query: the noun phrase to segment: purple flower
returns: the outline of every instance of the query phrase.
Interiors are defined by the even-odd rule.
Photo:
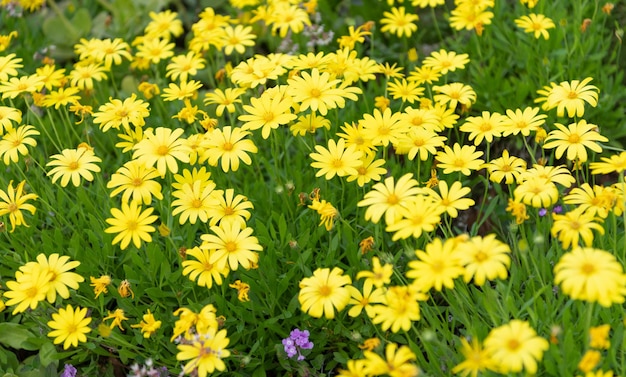
[[[563,212],[563,210],[562,206],[558,205],[553,208],[553,213],[559,214]]]
[[[61,377],[76,377],[77,373],[77,370],[73,365],[69,364],[65,364],[64,370],[63,371],[60,376]]]
[[[312,349],[314,344],[308,340],[310,334],[308,330],[302,331],[296,328],[297,329],[292,330],[289,337],[282,340],[283,347],[288,357],[291,358],[297,354],[298,355],[297,360],[300,361],[305,359],[305,356],[301,354],[300,349]]]
[[[541,208],[538,212],[539,216],[543,217],[544,216],[547,214],[547,209],[543,208]]]

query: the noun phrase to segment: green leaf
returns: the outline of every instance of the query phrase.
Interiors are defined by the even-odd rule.
[[[33,350],[37,350],[38,346],[31,343],[28,338],[34,337],[34,334],[29,331],[24,325],[13,323],[0,323],[0,343],[12,348],[18,349]]]
[[[54,363],[58,363],[58,354],[54,345],[52,342],[45,342],[41,347],[39,353],[40,362],[42,366],[48,366]]]

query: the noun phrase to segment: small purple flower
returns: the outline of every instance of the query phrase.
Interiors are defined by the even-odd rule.
[[[563,210],[562,206],[558,205],[553,208],[553,213],[559,214],[563,212]]]
[[[312,349],[314,344],[308,340],[310,334],[308,330],[302,331],[296,328],[297,329],[292,330],[289,337],[282,340],[283,347],[288,357],[291,358],[297,354],[298,355],[297,360],[300,361],[305,359],[305,356],[301,354],[300,349]]]
[[[547,214],[547,209],[543,208],[541,208],[538,212],[539,216],[543,217],[544,216]]]
[[[77,373],[77,370],[73,365],[69,364],[65,364],[64,370],[63,371],[60,376],[61,377],[76,377]]]

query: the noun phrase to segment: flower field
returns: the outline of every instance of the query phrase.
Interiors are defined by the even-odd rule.
[[[599,0],[138,0],[0,0],[0,325],[0,377],[177,376],[540,376],[612,377],[626,375],[626,181],[626,55],[622,49],[626,4]]]

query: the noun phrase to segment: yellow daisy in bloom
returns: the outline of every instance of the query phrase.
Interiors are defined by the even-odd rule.
[[[208,159],[208,163],[213,166],[217,166],[219,161],[221,161],[221,167],[224,172],[237,171],[241,161],[248,165],[253,163],[248,153],[257,153],[258,149],[252,140],[246,139],[250,132],[243,130],[239,127],[226,126],[220,129],[216,129],[212,132],[206,134],[206,150],[200,157],[200,164]]]
[[[407,14],[404,7],[392,7],[390,12],[383,12],[383,18],[381,18],[380,23],[384,26],[380,27],[382,32],[389,32],[401,38],[405,35],[409,38],[418,28],[414,22],[419,20],[418,14],[408,13]]]
[[[535,208],[545,208],[549,207],[558,201],[559,195],[559,191],[554,183],[543,178],[534,176],[527,179],[523,180],[521,184],[515,188],[514,193],[515,202],[522,202]]]
[[[320,222],[319,226],[324,224],[327,231],[329,231],[333,228],[334,224],[334,220],[339,216],[339,213],[335,207],[330,203],[325,200],[318,200],[314,198],[311,205],[307,207],[314,210],[320,215]]]
[[[16,226],[24,225],[24,226],[28,227],[24,219],[22,211],[27,211],[34,215],[36,209],[33,205],[26,202],[30,200],[36,200],[38,196],[32,193],[25,193],[24,188],[26,181],[22,181],[14,188],[12,183],[14,181],[10,181],[6,192],[0,189],[0,216],[9,215],[9,219],[12,228],[10,232],[14,231]]]
[[[405,122],[400,122],[402,115],[398,112],[393,112],[389,107],[382,112],[375,108],[373,114],[364,114],[362,119],[358,123],[363,127],[363,131],[367,137],[371,139],[373,146],[383,146],[387,147],[390,144],[397,144],[401,136],[409,130],[409,125]]]
[[[432,84],[437,81],[438,81],[442,74],[437,68],[433,67],[416,67],[409,73],[408,80],[413,81],[420,85],[425,83]]]
[[[14,121],[16,125],[22,123],[22,114],[20,110],[13,107],[4,106],[0,106],[0,135],[5,131],[3,130],[8,130],[14,128]]]
[[[294,34],[298,34],[304,30],[305,25],[311,26],[311,22],[307,11],[298,4],[290,4],[282,2],[276,2],[270,7],[269,16],[266,20],[268,24],[272,26],[272,33],[275,34],[277,30],[280,38],[285,38],[290,30]]]
[[[193,374],[199,377],[204,377],[217,371],[224,371],[227,367],[222,359],[230,356],[230,351],[226,349],[230,341],[227,337],[227,333],[225,329],[219,330],[215,327],[211,327],[205,332],[195,335],[189,344],[181,344],[177,345],[178,352],[176,356],[176,360],[183,361],[190,360],[183,366],[183,374]]]
[[[587,373],[594,369],[599,363],[602,357],[602,355],[599,351],[595,350],[587,350],[579,362],[577,366],[578,370]]]
[[[621,152],[621,153],[613,155],[609,157],[601,157],[601,162],[591,162],[589,165],[592,174],[597,175],[599,174],[622,173],[626,170],[626,152]]]
[[[189,162],[189,151],[181,137],[185,129],[179,128],[174,130],[163,127],[157,127],[154,131],[148,130],[144,133],[144,138],[134,146],[133,160],[144,163],[147,168],[155,167],[163,179],[167,172],[177,173],[178,169],[178,165],[177,161],[185,162]]]
[[[531,168],[522,173],[520,177],[522,181],[524,181],[534,177],[537,177],[549,182],[555,183],[567,188],[576,182],[570,171],[563,165],[557,166],[545,166],[536,164]]]
[[[402,217],[401,207],[408,202],[411,197],[421,193],[421,189],[418,187],[418,183],[413,177],[413,173],[408,173],[399,178],[397,182],[393,176],[386,178],[384,182],[376,183],[372,188],[357,205],[359,207],[368,207],[365,213],[365,220],[375,223],[379,222],[383,215],[385,215],[385,221],[387,225],[391,225]]]
[[[243,110],[245,113],[239,116],[238,120],[243,121],[242,130],[254,130],[262,128],[262,137],[266,140],[269,136],[271,131],[282,125],[286,124],[298,117],[291,112],[292,101],[290,97],[282,97],[278,95],[274,96],[266,94],[269,92],[265,92],[258,98],[250,98],[251,105],[244,105]]]
[[[128,203],[122,203],[121,210],[116,208],[111,209],[112,218],[107,218],[105,221],[112,226],[106,229],[104,233],[118,233],[111,243],[114,245],[121,241],[120,246],[122,250],[126,249],[131,240],[137,249],[141,246],[141,241],[152,242],[152,238],[150,234],[156,230],[151,224],[157,220],[158,216],[152,214],[155,208],[147,208],[144,212],[136,200]]]
[[[182,274],[188,277],[191,281],[195,281],[200,286],[206,286],[207,288],[211,288],[214,282],[218,285],[222,285],[222,277],[226,277],[229,273],[230,270],[225,266],[221,269],[218,268],[216,263],[209,263],[210,260],[215,251],[206,249],[201,249],[198,247],[194,247],[194,248],[186,250],[187,256],[191,256],[195,258],[195,260],[191,259],[183,260],[182,265],[183,269]]]
[[[478,146],[484,139],[487,143],[491,143],[495,137],[500,137],[503,130],[503,116],[497,112],[491,113],[487,111],[483,111],[481,116],[471,116],[466,118],[466,122],[458,129],[463,132],[469,133],[468,139],[474,141],[474,145]]]
[[[294,102],[300,105],[300,112],[310,108],[313,111],[317,111],[322,115],[326,115],[330,109],[345,107],[345,98],[355,101],[358,100],[357,94],[362,94],[361,89],[343,85],[341,79],[333,79],[329,72],[320,72],[317,68],[313,68],[310,73],[303,71],[300,75],[288,79],[288,88],[287,93],[293,97]]]
[[[42,89],[44,85],[43,78],[35,74],[35,75],[17,77],[13,77],[4,82],[0,82],[0,93],[2,93],[2,99],[14,99],[19,95],[23,93],[33,93],[38,91]]]
[[[593,107],[597,106],[599,89],[593,85],[588,85],[593,79],[589,77],[581,81],[579,80],[566,81],[562,82],[558,85],[552,85],[548,93],[545,105],[548,110],[557,107],[557,116],[564,117],[566,109],[569,118],[584,116],[584,108],[585,102]]]
[[[63,343],[63,348],[67,350],[70,346],[77,347],[79,342],[87,342],[87,335],[92,329],[88,326],[92,319],[91,317],[87,317],[87,308],[83,308],[77,307],[75,310],[69,303],[65,309],[61,308],[57,313],[52,313],[52,320],[46,324],[53,330],[47,336],[55,338],[53,342],[55,344]]]
[[[240,88],[226,88],[224,91],[218,88],[213,91],[205,94],[204,105],[213,104],[217,105],[215,113],[216,117],[221,117],[226,109],[230,115],[236,111],[236,104],[242,102],[240,96],[246,92]]]
[[[346,364],[346,369],[339,369],[338,372],[337,377],[359,377],[366,376],[365,367],[366,367],[365,360],[358,359],[356,360],[348,360]]]
[[[414,81],[407,81],[405,78],[400,80],[395,80],[387,84],[387,89],[389,93],[393,99],[401,99],[403,103],[406,102],[413,104],[414,102],[419,101],[420,96],[422,96],[424,92],[424,88],[420,87],[418,83]]]
[[[372,304],[382,303],[384,299],[384,289],[380,288],[373,289],[373,285],[370,280],[366,280],[363,284],[362,291],[353,286],[347,286],[351,293],[351,298],[348,304],[352,306],[347,314],[351,317],[358,317],[364,309],[368,317],[372,318],[374,314]]]
[[[371,323],[380,324],[381,329],[384,331],[390,330],[395,333],[399,332],[400,330],[407,331],[411,328],[413,322],[420,320],[421,316],[418,301],[424,301],[429,297],[413,285],[406,286],[390,286],[385,293],[385,299],[382,304],[374,305],[374,316]]]
[[[435,238],[434,240],[426,245],[425,250],[415,250],[415,254],[418,260],[413,260],[408,263],[409,271],[406,272],[406,278],[414,279],[413,283],[420,291],[427,292],[433,288],[437,291],[441,291],[445,287],[449,289],[454,289],[454,280],[465,272],[456,253],[456,242],[451,239],[443,241],[439,238]]]
[[[500,184],[503,180],[506,185],[521,182],[521,175],[526,169],[526,161],[516,156],[510,156],[508,150],[505,149],[502,153],[502,156],[487,163],[486,167],[489,173],[489,180]]]
[[[19,72],[16,70],[19,68],[23,68],[23,65],[21,63],[24,59],[17,57],[15,53],[12,53],[5,56],[0,56],[0,81],[5,82],[3,81],[8,81],[10,76],[17,76]]]
[[[119,129],[120,125],[124,126],[125,130],[129,130],[131,124],[137,127],[142,127],[145,123],[144,119],[151,114],[148,108],[149,104],[137,98],[135,92],[130,97],[122,101],[118,99],[112,99],[107,103],[99,107],[97,112],[93,114],[94,117],[93,122],[100,125],[100,129],[105,132],[112,128]]]
[[[178,17],[177,13],[170,10],[166,10],[158,13],[152,11],[148,14],[151,20],[144,29],[144,33],[147,37],[154,38],[163,38],[168,39],[172,36],[176,37],[180,35],[184,32],[182,22]]]
[[[532,13],[527,16],[522,16],[514,20],[515,24],[519,27],[524,29],[524,32],[529,33],[534,33],[534,36],[537,40],[541,37],[548,41],[549,37],[548,29],[555,28],[555,24],[551,19],[541,14]]]
[[[594,237],[592,230],[597,230],[600,234],[604,234],[604,227],[595,221],[602,220],[597,218],[593,212],[588,211],[583,207],[579,207],[562,215],[553,213],[553,223],[551,229],[551,235],[561,241],[563,249],[567,249],[571,246],[576,248],[582,239],[584,246],[591,247]]]
[[[346,147],[346,143],[344,139],[340,139],[336,142],[332,138],[328,142],[328,149],[320,145],[315,145],[315,152],[308,155],[315,161],[310,164],[313,168],[318,169],[316,176],[324,176],[326,180],[330,180],[336,175],[340,177],[357,174],[357,168],[362,164],[361,160],[362,152],[356,150],[356,146],[352,145]]]
[[[349,302],[351,297],[348,287],[351,283],[350,276],[343,275],[343,270],[335,266],[332,271],[328,268],[318,268],[313,272],[313,276],[302,279],[299,284],[300,290],[298,296],[298,300],[301,306],[301,310],[316,318],[320,318],[323,316],[327,319],[334,319],[336,310],[338,312],[343,310]]]
[[[399,212],[401,217],[393,223],[388,225],[385,229],[388,232],[395,232],[391,240],[405,239],[409,237],[419,238],[425,232],[432,232],[441,222],[441,216],[444,211],[438,204],[433,202],[431,198],[421,195],[417,195],[410,198],[400,207]]]
[[[363,187],[367,183],[371,181],[379,181],[382,175],[386,174],[387,169],[382,167],[385,163],[385,159],[375,159],[376,155],[372,153],[373,154],[365,154],[361,159],[361,165],[355,169],[357,173],[352,175],[348,175],[347,179],[348,183],[356,180],[359,187]]]
[[[616,199],[616,193],[613,188],[595,185],[592,188],[588,183],[584,183],[578,187],[574,188],[562,199],[565,204],[575,204],[583,211],[590,214],[590,216],[598,216],[603,219],[607,217],[609,212],[612,208]]]
[[[174,83],[170,83],[167,88],[163,88],[163,94],[160,96],[166,101],[175,101],[179,100],[182,101],[186,99],[195,98],[199,89],[204,85],[200,81],[192,80],[188,80],[190,81],[181,82],[178,84]]]
[[[205,67],[206,60],[192,51],[191,51],[184,55],[178,55],[171,58],[170,62],[166,67],[166,77],[170,77],[171,80],[175,80],[180,79],[181,83],[187,81],[190,76],[194,76]]]
[[[108,38],[100,41],[95,47],[91,56],[94,56],[97,62],[104,63],[104,67],[109,70],[112,65],[122,65],[122,58],[131,61],[132,57],[129,51],[131,47],[122,38],[116,38],[112,39]]]
[[[503,373],[517,373],[523,370],[531,374],[535,374],[537,370],[537,363],[541,361],[543,354],[549,347],[549,343],[546,339],[539,337],[534,329],[525,321],[515,319],[506,324],[491,330],[484,342],[485,348],[498,366],[498,372]]]
[[[372,282],[372,284],[379,288],[390,283],[391,281],[391,277],[393,274],[393,264],[387,264],[381,265],[379,257],[373,257],[371,271],[367,270],[361,271],[357,273],[356,278],[359,279],[364,278],[367,280]]]
[[[502,127],[503,131],[502,136],[515,135],[520,133],[524,136],[529,136],[531,132],[537,131],[545,122],[546,114],[539,114],[539,108],[525,107],[527,108],[514,110],[506,109],[506,115],[502,121]]]
[[[2,137],[0,141],[0,156],[3,160],[4,164],[8,166],[11,162],[16,163],[19,161],[19,155],[26,156],[29,152],[27,146],[35,147],[37,145],[37,141],[31,136],[36,136],[41,134],[32,125],[24,125],[17,128],[8,129]]]
[[[128,320],[123,309],[122,309],[117,308],[114,312],[112,312],[108,310],[107,309],[108,315],[101,320],[104,321],[109,319],[113,319],[113,321],[109,324],[109,328],[112,329],[116,326],[118,326],[121,331],[125,331],[124,330],[122,326],[122,321],[127,320]]]
[[[575,300],[580,300],[590,302],[597,302],[604,307],[609,307],[615,304],[621,304],[625,301],[626,287],[626,277],[621,264],[612,253],[599,249],[575,247],[572,251],[563,254],[554,268],[555,284],[559,285],[563,293]]]
[[[416,356],[409,347],[404,345],[399,347],[397,343],[388,343],[385,349],[385,358],[383,358],[376,353],[369,351],[364,352],[365,362],[365,375],[372,376],[377,376],[388,375],[393,377],[400,376],[418,376],[420,373],[419,367],[411,362],[416,360]]]
[[[458,364],[452,369],[452,373],[459,374],[464,377],[470,376],[475,377],[489,370],[494,371],[498,370],[496,364],[490,355],[476,338],[472,338],[472,343],[470,344],[467,339],[461,338],[462,353],[464,357],[464,361]]]
[[[447,51],[443,48],[438,51],[433,51],[429,56],[425,58],[422,64],[422,67],[434,69],[438,73],[444,75],[449,72],[453,72],[457,69],[464,69],[466,64],[470,63],[469,54],[458,54],[453,51]]]
[[[330,120],[323,117],[314,112],[299,116],[296,122],[293,123],[289,128],[293,135],[305,136],[307,134],[316,134],[317,129],[324,128],[329,131],[331,125]]]
[[[450,217],[454,218],[458,217],[458,210],[467,210],[475,204],[474,200],[470,198],[463,198],[472,192],[471,188],[467,187],[463,187],[461,182],[457,181],[453,182],[449,187],[447,182],[442,180],[437,186],[439,190],[439,193],[430,188],[425,189],[425,193],[430,197],[434,204],[440,208],[441,212],[446,212]]]
[[[121,167],[111,176],[110,180],[107,184],[107,188],[112,189],[110,196],[112,197],[122,192],[122,201],[127,202],[131,199],[137,201],[142,201],[146,205],[150,204],[153,196],[159,200],[163,199],[161,184],[153,179],[159,177],[158,171],[153,167],[147,168],[144,163],[133,160],[126,163]]]
[[[174,54],[173,50],[175,46],[175,43],[170,43],[169,39],[163,39],[155,37],[148,37],[143,38],[141,42],[137,47],[137,51],[135,57],[139,59],[144,59],[147,63],[157,64],[161,61],[172,57]]]
[[[484,155],[482,151],[476,151],[476,147],[465,145],[461,146],[457,143],[455,143],[452,148],[445,146],[443,151],[439,151],[435,158],[438,163],[436,167],[443,169],[444,174],[459,172],[464,175],[469,176],[471,172],[480,170],[483,166],[484,160],[479,158]]]
[[[510,251],[510,247],[506,244],[496,239],[495,233],[483,237],[477,236],[471,238],[465,242],[460,243],[457,247],[460,264],[465,267],[464,280],[466,283],[473,279],[474,284],[481,287],[487,280],[491,281],[497,278],[506,279],[508,275],[508,268],[511,262],[509,255]]]
[[[357,150],[363,152],[363,155],[369,155],[377,149],[373,144],[371,138],[368,134],[362,124],[356,124],[353,122],[351,123],[345,123],[341,128],[342,132],[338,132],[337,135],[338,136],[345,140],[347,146],[354,145]]]
[[[12,315],[26,311],[28,309],[34,310],[38,305],[38,303],[46,299],[46,296],[50,288],[50,272],[37,264],[26,273],[17,270],[15,274],[16,281],[7,281],[6,284],[7,291],[2,295],[9,299],[5,304],[8,306],[16,305],[12,313]]]
[[[476,100],[476,93],[470,86],[457,82],[452,83],[440,86],[433,86],[433,91],[437,93],[433,96],[435,101],[443,105],[448,104],[449,108],[455,110],[459,102],[464,108],[469,109]]]
[[[61,187],[66,187],[70,180],[74,186],[78,187],[81,182],[81,177],[88,181],[93,181],[94,179],[92,172],[101,172],[100,168],[96,163],[103,161],[95,155],[91,147],[80,146],[76,149],[65,149],[59,154],[54,155],[50,157],[51,161],[45,165],[54,167],[47,174],[47,176],[52,176],[52,183],[54,183],[61,177]]]
[[[348,28],[348,35],[343,35],[336,40],[340,48],[345,48],[354,49],[357,43],[361,44],[365,41],[365,37],[371,35],[371,32],[363,29],[364,24],[355,28],[352,24]],[[313,68],[312,66],[308,68]],[[313,53],[309,53],[313,55]]]
[[[588,123],[584,120],[580,120],[578,123],[572,123],[566,127],[564,125],[557,123],[554,125],[559,129],[551,131],[545,141],[543,148],[546,149],[556,148],[555,153],[555,158],[561,158],[564,153],[567,152],[566,158],[571,161],[577,160],[582,163],[587,161],[587,148],[597,153],[602,153],[602,147],[596,142],[608,142],[608,139],[600,134],[596,125]]]
[[[506,209],[506,211],[511,213],[515,218],[517,224],[522,224],[526,220],[530,217],[527,215],[526,204],[514,200],[509,197]]]
[[[69,75],[71,86],[79,88],[81,90],[93,90],[94,85],[94,81],[100,82],[101,81],[107,79],[106,68],[99,63],[76,63]]]
[[[187,222],[194,224],[199,220],[203,223],[207,223],[209,219],[211,196],[216,186],[211,180],[203,185],[201,181],[196,181],[191,185],[185,185],[180,189],[172,192],[172,196],[176,198],[171,205],[173,207],[172,216],[180,214],[179,221],[181,225]]]
[[[421,127],[411,127],[411,129],[400,137],[397,145],[394,145],[397,154],[406,154],[409,160],[413,160],[418,156],[421,161],[425,161],[432,155],[437,155],[437,149],[443,147],[446,140],[446,137],[438,135],[436,132],[430,129]]]
[[[61,256],[56,253],[47,256],[40,253],[36,258],[36,262],[30,262],[19,268],[23,273],[31,276],[35,273],[48,274],[49,278],[49,288],[46,294],[46,299],[51,303],[55,302],[57,294],[66,300],[70,295],[68,288],[75,289],[79,289],[79,283],[84,281],[84,278],[78,274],[70,271],[81,264],[77,261],[70,261],[69,256]]]
[[[258,239],[252,235],[253,229],[249,227],[243,228],[236,222],[232,223],[224,222],[216,226],[211,226],[210,229],[215,234],[204,234],[200,237],[203,242],[200,247],[202,249],[209,249],[214,251],[209,262],[216,264],[217,268],[221,270],[228,266],[233,272],[240,266],[247,270],[255,267],[258,261],[258,251],[262,251],[263,247],[259,243]]]
[[[429,7],[434,8],[440,5],[444,5],[445,4],[445,0],[412,0],[411,3],[414,6],[418,6],[422,8],[424,8]]]
[[[244,228],[247,220],[250,218],[251,214],[248,210],[254,208],[253,204],[244,195],[235,195],[234,189],[228,189],[224,190],[216,190],[210,199],[209,207],[210,227],[219,224],[217,223],[225,222],[232,223],[237,222]]]
[[[141,332],[146,339],[155,333],[161,327],[162,321],[157,321],[154,316],[148,308],[146,314],[144,314],[140,323],[130,326],[133,328],[140,328]]]
[[[252,27],[250,26],[237,25],[233,28],[232,26],[226,26],[224,29],[224,33],[222,37],[222,44],[225,55],[231,55],[235,51],[241,55],[245,53],[246,47],[254,46],[255,42],[256,36],[252,31]]]
[[[485,25],[491,24],[491,21],[494,16],[493,12],[487,10],[487,5],[477,6],[472,2],[466,2],[462,3],[459,3],[457,7],[450,12],[450,17],[449,19],[451,27],[457,30],[476,30],[477,35],[481,35]],[[491,1],[489,6],[493,6],[493,1]]]
[[[81,91],[78,87],[68,87],[66,88],[59,88],[56,90],[52,90],[44,96],[42,101],[42,105],[46,107],[50,107],[54,106],[57,111],[61,106],[66,106],[70,104],[73,104],[82,98],[77,94]]]

